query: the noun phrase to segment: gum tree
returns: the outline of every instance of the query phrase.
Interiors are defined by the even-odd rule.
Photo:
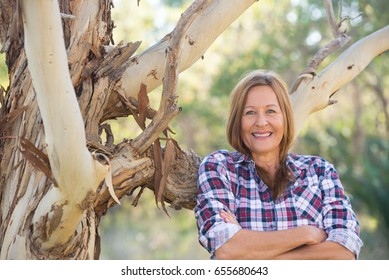
[[[181,112],[178,105],[177,84],[179,73],[189,68],[204,55],[207,49],[218,36],[247,9],[257,1],[209,0],[196,0],[182,14],[174,30],[155,44],[139,54],[134,55],[141,42],[121,42],[115,45],[112,39],[114,24],[111,18],[112,1],[108,0],[77,1],[65,0],[10,1],[0,0],[0,38],[9,73],[8,89],[0,88],[0,192],[1,206],[0,227],[1,259],[98,259],[100,252],[98,225],[104,213],[127,195],[134,194],[138,199],[145,188],[153,189],[156,203],[164,209],[166,202],[177,208],[193,209],[196,190],[197,167],[201,159],[195,152],[182,150],[172,136],[168,123]],[[309,115],[334,103],[331,97],[337,90],[357,76],[374,58],[389,48],[389,27],[387,26],[350,46],[326,68],[316,74],[317,67],[332,52],[347,45],[349,38],[341,28],[341,19],[337,22],[332,11],[331,0],[325,3],[334,39],[316,54],[291,87],[291,91],[298,132]],[[106,121],[131,115],[143,131],[135,138],[115,144],[114,137]],[[161,84],[163,88],[158,109],[150,108],[149,94]]]

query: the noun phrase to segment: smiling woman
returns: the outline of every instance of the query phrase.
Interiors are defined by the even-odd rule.
[[[359,234],[359,224],[333,165],[320,157],[299,155],[289,153],[294,137],[294,120],[291,104],[286,86],[275,72],[258,70],[246,75],[232,91],[232,101],[227,130],[228,141],[236,151],[232,152],[224,150],[214,152],[205,158],[200,166],[198,182],[199,190],[195,211],[201,244],[208,250],[212,258],[225,259],[354,259],[358,257],[362,243]]]
[[[256,163],[256,168],[259,175],[266,184],[271,187],[272,196],[277,197],[281,191],[285,188],[290,178],[286,166],[278,163],[285,162],[287,154],[292,145],[294,137],[294,126],[292,108],[290,100],[287,94],[287,87],[283,80],[275,73],[258,70],[250,73],[238,83],[232,92],[232,106],[229,121],[227,127],[227,137],[231,146],[242,153],[251,155]],[[263,137],[268,133],[268,137]]]

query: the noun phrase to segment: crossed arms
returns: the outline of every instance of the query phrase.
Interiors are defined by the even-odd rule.
[[[250,230],[242,229],[235,234],[232,238],[217,249],[215,255],[217,259],[312,259],[347,259],[352,260],[356,258],[353,253],[343,246],[335,242],[325,241],[328,238],[326,232],[322,229],[317,228],[313,226],[301,226],[292,229],[266,232],[262,232]],[[233,214],[223,210],[220,214],[223,219],[228,223],[239,224],[236,220]]]

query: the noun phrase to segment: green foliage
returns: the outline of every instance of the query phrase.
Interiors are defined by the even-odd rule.
[[[365,201],[373,215],[380,217],[382,217],[383,222],[389,230],[389,176],[388,172],[389,168],[389,144],[387,139],[383,139],[372,136],[368,136],[366,139],[366,144],[362,152],[362,171],[360,176],[354,172],[349,172],[352,174],[347,174],[351,179],[355,180],[355,185],[353,189],[356,195]]]

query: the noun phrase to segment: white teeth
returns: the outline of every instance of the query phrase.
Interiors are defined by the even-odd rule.
[[[267,132],[269,133],[253,133],[253,136],[256,137],[269,137],[271,134],[271,132]]]

